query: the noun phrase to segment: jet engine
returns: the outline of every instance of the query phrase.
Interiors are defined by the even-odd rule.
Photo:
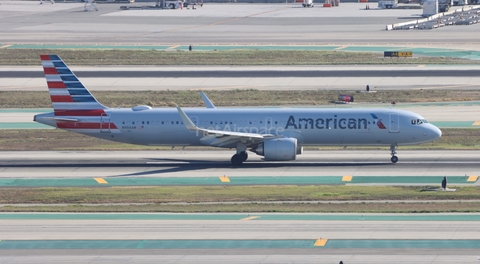
[[[266,140],[251,150],[251,151],[257,154],[265,157],[265,160],[274,161],[296,160],[296,155],[299,151],[297,147],[297,138],[277,138],[275,139]]]

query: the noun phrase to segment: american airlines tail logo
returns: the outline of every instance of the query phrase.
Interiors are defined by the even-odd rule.
[[[371,115],[374,119],[377,125],[380,129],[386,129],[385,125],[382,122],[374,113],[370,113]]]

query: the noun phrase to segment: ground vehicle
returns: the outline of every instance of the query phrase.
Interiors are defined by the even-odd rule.
[[[397,7],[397,2],[393,0],[383,0],[378,2],[378,7],[384,9],[391,9]]]
[[[163,3],[163,8],[166,9],[177,9],[182,7],[183,5],[183,1],[181,0],[164,0]]]
[[[438,12],[448,12],[450,8],[453,4],[453,0],[438,0]]]
[[[313,0],[304,0],[302,6],[305,7],[314,7],[314,5]]]

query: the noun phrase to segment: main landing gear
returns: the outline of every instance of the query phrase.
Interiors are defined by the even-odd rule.
[[[391,145],[390,149],[391,153],[390,153],[392,157],[391,158],[391,162],[393,163],[397,163],[398,161],[398,157],[394,154],[396,154],[396,147],[395,145]]]
[[[248,153],[246,151],[242,151],[238,154],[234,154],[231,159],[231,161],[232,165],[237,166],[241,165],[242,163],[248,159]]]
[[[232,165],[237,166],[241,165],[242,163],[248,159],[248,155],[246,151],[246,145],[244,144],[239,142],[236,149],[237,151],[237,153],[232,156],[231,161]]]

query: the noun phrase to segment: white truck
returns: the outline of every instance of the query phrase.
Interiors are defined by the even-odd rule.
[[[385,9],[389,9],[396,8],[397,6],[397,1],[393,0],[380,0],[382,1],[378,1],[378,8]]]
[[[314,7],[314,5],[313,0],[303,0],[303,2],[302,6],[305,7]]]
[[[182,0],[164,0],[163,3],[163,8],[166,9],[177,9],[182,7],[184,3],[183,2]]]

